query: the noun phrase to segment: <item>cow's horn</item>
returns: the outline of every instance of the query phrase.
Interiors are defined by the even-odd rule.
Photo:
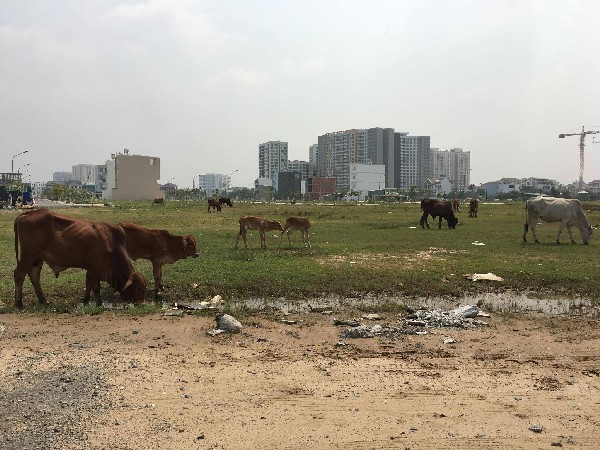
[[[132,278],[130,277],[125,284],[122,290],[125,291],[128,287],[132,285]]]

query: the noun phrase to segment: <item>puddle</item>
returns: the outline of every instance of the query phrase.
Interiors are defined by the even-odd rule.
[[[256,298],[232,300],[231,304],[234,308],[239,307],[256,311],[271,310],[277,310],[286,313],[292,313],[309,312],[315,309],[321,310],[325,306],[334,311],[349,307],[354,308],[367,307],[376,309],[378,305],[387,305],[392,304],[405,305],[415,308],[423,307],[431,309],[452,309],[462,305],[471,304],[481,304],[484,310],[503,312],[519,312],[528,311],[556,315],[566,314],[593,317],[600,317],[600,304],[592,305],[591,300],[587,299],[552,296],[539,296],[529,293],[485,293],[455,299],[441,298],[410,298],[379,296],[368,296],[353,298],[344,298],[332,296],[310,299],[294,299],[278,298],[274,299]]]

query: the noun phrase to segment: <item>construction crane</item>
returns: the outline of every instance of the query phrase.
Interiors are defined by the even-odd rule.
[[[595,134],[600,133],[600,131],[585,131],[584,127],[583,125],[580,133],[569,133],[559,134],[559,138],[564,138],[567,136],[580,136],[580,159],[579,182],[579,192],[583,191],[584,181],[583,183],[584,163],[584,155],[585,139],[586,135],[591,134]]]

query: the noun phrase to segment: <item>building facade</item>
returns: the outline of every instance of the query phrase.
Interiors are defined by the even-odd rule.
[[[206,193],[207,197],[210,197],[222,191],[227,191],[230,187],[231,181],[231,177],[228,175],[213,173],[206,173],[198,176],[198,188],[202,190]]]
[[[271,178],[272,180],[276,179],[277,172],[287,172],[288,156],[288,143],[280,141],[269,141],[259,145],[259,178]]]
[[[385,188],[386,179],[385,181],[386,174],[385,165],[381,164],[350,164],[350,192],[359,193],[357,196],[359,201],[366,200],[370,191],[380,190]]]
[[[452,183],[453,189],[457,192],[463,191],[464,192],[468,190],[470,183],[470,152],[466,152],[459,148],[455,148],[445,151],[441,151],[438,149],[432,149],[431,153],[433,169],[433,178],[446,178]]]
[[[102,198],[110,200],[150,200],[163,197],[158,181],[160,178],[160,158],[156,157],[137,155],[130,155],[128,149],[125,152],[114,155],[114,158],[106,162],[107,173],[106,188],[102,192]]]
[[[341,192],[347,192],[351,189],[350,182],[350,164],[383,164],[386,168],[386,183],[393,178],[393,169],[390,165],[392,158],[394,146],[394,130],[390,128],[372,128],[368,129],[354,129],[329,133],[318,137],[317,174],[322,177],[335,177],[337,181],[337,189]]]
[[[428,181],[433,175],[430,142],[430,136],[409,136],[408,133],[395,133],[394,138],[393,161],[393,187],[406,191],[413,189],[424,189],[428,186]]]
[[[308,178],[313,175],[313,171],[312,164],[306,161],[292,160],[294,161],[288,161],[287,168],[287,172],[296,172],[300,173],[302,181]]]

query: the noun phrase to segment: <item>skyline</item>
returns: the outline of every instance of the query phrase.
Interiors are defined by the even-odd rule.
[[[544,177],[567,184],[579,179],[579,139],[575,136],[559,139],[558,134],[600,129],[596,100],[600,76],[596,17],[600,17],[600,4],[592,1],[496,2],[446,1],[292,1],[285,2],[164,0],[84,2],[69,0],[55,4],[25,0],[5,0],[0,11],[0,90],[0,144],[7,173],[13,155],[29,150],[14,160],[15,169],[27,163],[31,181],[50,181],[53,172],[69,170],[74,164],[104,164],[111,154],[128,148],[131,153],[161,157],[161,183],[170,179],[181,187],[192,187],[192,179],[203,173],[233,173],[232,186],[251,186],[258,175],[258,144],[278,140],[289,142],[289,160],[308,160],[308,150],[321,134],[357,128],[394,128],[396,132],[431,136],[431,148],[460,148],[471,153],[472,184],[508,177]],[[600,178],[600,146],[586,137],[585,182]]]

